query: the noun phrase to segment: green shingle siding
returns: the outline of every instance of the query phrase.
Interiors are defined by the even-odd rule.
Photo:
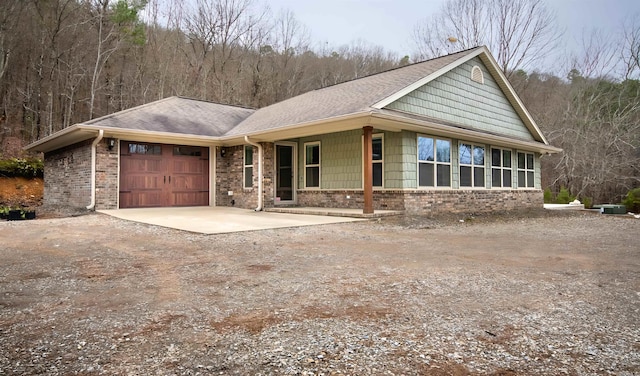
[[[390,104],[388,108],[457,123],[476,129],[527,140],[534,140],[532,136],[499,87],[488,72],[481,60],[476,57],[451,71],[439,77],[402,98]],[[476,65],[483,71],[484,79],[484,85],[471,80],[471,68]]]
[[[304,143],[320,141],[320,153],[321,161],[320,165],[321,177],[321,189],[362,189],[362,183],[361,176],[362,154],[361,140],[362,134],[361,130],[335,133],[299,139],[298,188],[304,190]]]

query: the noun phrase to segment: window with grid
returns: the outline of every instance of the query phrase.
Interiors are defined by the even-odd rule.
[[[518,152],[517,155],[518,163],[517,170],[518,188],[534,188],[535,184],[534,154],[530,153]]]
[[[491,151],[492,187],[501,188],[499,187],[508,188],[512,188],[512,171],[511,150],[508,150],[496,148],[492,148]]]
[[[244,145],[244,167],[243,171],[244,175],[243,182],[244,180],[244,188],[253,188],[253,146],[249,145]]]
[[[418,187],[451,187],[451,141],[424,136],[418,136]]]
[[[305,175],[304,179],[305,183],[305,188],[320,188],[320,142],[315,142],[313,143],[305,143],[305,167],[304,171]]]
[[[485,147],[466,143],[460,143],[459,148],[460,187],[485,187]]]

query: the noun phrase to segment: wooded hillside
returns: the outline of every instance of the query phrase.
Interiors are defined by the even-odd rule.
[[[5,145],[18,139],[23,145],[79,122],[173,95],[178,95],[224,103],[258,108],[308,91],[410,63],[413,59],[388,53],[383,48],[362,42],[340,47],[318,46],[309,38],[309,32],[290,11],[273,10],[251,0],[195,0],[186,2],[175,0],[3,0],[0,6],[0,140]],[[543,185],[556,191],[563,185],[580,197],[591,197],[596,202],[617,202],[630,189],[640,185],[640,88],[639,82],[640,24],[625,25],[617,44],[595,33],[585,40],[583,54],[569,58],[553,72],[541,72],[533,66],[518,64],[536,59],[499,60],[510,55],[508,50],[493,51],[521,98],[551,143],[564,149],[561,155],[543,158]],[[506,20],[514,16],[498,7],[513,4],[545,4],[540,0],[502,1],[450,0],[446,6],[495,6],[498,11],[485,11],[485,17],[500,14]],[[431,57],[417,37],[415,60]],[[463,43],[486,44],[492,49],[492,42],[476,36],[454,47],[467,48]],[[9,146],[3,146],[3,155],[8,158]],[[496,46],[508,45],[508,41],[497,41]],[[523,51],[525,57],[536,51]],[[466,20],[456,20],[458,26]]]

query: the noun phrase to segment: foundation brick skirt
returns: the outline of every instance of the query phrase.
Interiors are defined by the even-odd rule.
[[[543,207],[543,194],[541,190],[392,190],[386,191],[374,191],[374,210],[403,210],[409,214],[467,213],[477,213]],[[320,191],[305,190],[297,192],[297,200],[298,206],[347,208],[356,209],[362,208],[364,200],[362,191],[353,190]]]

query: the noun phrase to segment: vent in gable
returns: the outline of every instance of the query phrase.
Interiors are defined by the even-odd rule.
[[[484,84],[484,80],[483,73],[479,66],[474,66],[471,71],[471,80],[472,80],[481,84]]]

